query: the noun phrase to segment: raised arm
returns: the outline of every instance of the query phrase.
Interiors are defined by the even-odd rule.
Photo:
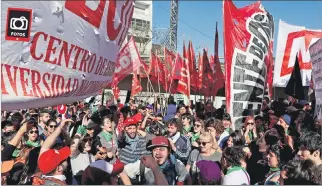
[[[43,152],[44,152],[48,150],[55,144],[57,138],[61,133],[63,129],[64,131],[64,128],[67,122],[73,122],[73,120],[69,119],[65,120],[63,120],[61,124],[57,127],[53,133],[47,137],[42,146],[40,151],[39,158],[40,156]]]

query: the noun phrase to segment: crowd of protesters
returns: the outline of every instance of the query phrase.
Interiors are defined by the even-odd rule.
[[[66,114],[61,115],[52,107],[37,109],[18,110],[9,112],[2,111],[2,139],[1,170],[2,184],[15,185],[81,185],[117,185],[152,185],[156,184],[171,185],[246,185],[252,184],[269,185],[321,185],[322,163],[322,156],[321,131],[322,121],[313,117],[313,109],[307,101],[293,99],[289,102],[285,98],[274,101],[265,99],[261,110],[248,110],[242,126],[236,126],[232,121],[224,106],[216,109],[212,106],[211,102],[186,105],[176,102],[171,96],[168,101],[167,109],[164,113],[157,102],[150,104],[132,100],[123,105],[118,101],[116,105],[100,106],[94,108],[92,104],[82,101],[69,105]]]

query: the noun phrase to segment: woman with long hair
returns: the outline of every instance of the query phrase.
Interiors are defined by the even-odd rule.
[[[117,144],[116,136],[114,131],[115,125],[113,119],[113,115],[111,114],[108,115],[103,117],[102,120],[101,126],[102,130],[98,135],[96,138],[96,141],[100,142],[101,146],[106,148],[108,152],[107,154],[108,158],[113,158],[115,155],[118,147]]]
[[[201,160],[218,161],[220,161],[221,157],[221,151],[217,143],[214,139],[211,133],[207,132],[202,132],[198,140],[198,143],[200,148],[198,149],[193,150],[190,155],[187,163],[186,168],[191,173],[193,181],[194,184],[198,184],[198,179],[197,181],[198,175],[197,176],[198,169],[197,171],[196,163]]]
[[[255,125],[255,120],[253,116],[248,116],[245,120],[243,130],[242,128],[243,135],[245,139],[247,144],[249,144],[253,141],[257,139],[258,135],[257,136],[257,131]]]
[[[197,118],[193,125],[193,131],[188,133],[187,136],[190,137],[192,147],[198,148],[199,147],[198,142],[197,142],[202,132],[203,134],[204,130],[204,124],[203,120],[202,120],[198,118]]]

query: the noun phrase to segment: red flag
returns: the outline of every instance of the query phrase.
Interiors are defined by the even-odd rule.
[[[165,71],[165,65],[164,65],[159,57],[157,57],[157,66],[158,76],[158,80],[162,86],[163,86],[166,91],[167,91],[168,85],[166,78]]]
[[[204,96],[209,97],[213,95],[212,92],[214,77],[213,73],[210,66],[209,60],[207,54],[206,49],[203,50],[202,65],[202,81],[201,92]]]
[[[212,95],[215,96],[216,96],[219,89],[223,88],[225,84],[224,85],[225,81],[224,76],[222,71],[220,62],[218,58],[216,59],[218,60],[214,60],[214,66],[213,70],[214,78],[213,83],[210,83],[214,86],[212,90]]]
[[[273,39],[274,31],[274,19],[259,2],[254,3],[245,7],[239,8],[236,7],[231,0],[226,0],[223,2],[224,26],[224,40],[225,62],[225,80],[226,102],[227,112],[232,116],[233,130],[242,128],[243,120],[247,117],[248,109],[256,110],[256,109],[260,110],[267,82],[267,70],[270,68],[268,62],[272,60],[264,60],[268,57],[271,57],[270,46]]]
[[[131,93],[131,97],[133,97],[138,93],[142,91],[142,89],[141,82],[138,80],[137,73],[134,73],[132,79],[132,86]]]
[[[202,81],[203,75],[203,62],[202,58],[200,54],[200,53],[199,51],[198,58],[198,88],[199,92],[202,86],[203,80]]]
[[[186,95],[188,98],[189,100],[190,96],[190,78],[189,65],[189,61],[186,57],[186,54],[185,45],[184,43],[183,50],[183,56],[184,56],[181,62],[182,66],[181,69],[180,76],[177,89],[177,92],[179,92]]]
[[[189,64],[190,80],[191,86],[193,89],[197,89],[198,81],[198,75],[196,69],[195,59],[195,55],[191,39],[189,42],[188,51],[188,60]]]
[[[113,86],[115,87],[112,87],[112,90],[114,98],[115,99],[117,100],[119,97],[120,90],[119,89],[117,86]]]
[[[172,81],[172,70],[175,63],[176,56],[177,55],[172,52],[165,48],[164,47],[164,52],[165,60],[164,58],[165,69],[165,73],[168,84]]]
[[[142,65],[143,63],[141,59],[137,48],[135,44],[134,39],[135,38],[131,37],[128,43],[123,47],[119,53],[118,58],[116,64],[115,71],[113,76],[112,87],[117,85],[120,81],[130,74],[134,72],[137,72]]]

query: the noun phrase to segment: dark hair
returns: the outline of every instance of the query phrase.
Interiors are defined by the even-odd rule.
[[[276,129],[274,128],[269,130],[268,130],[264,137],[266,144],[271,146],[272,145],[277,144],[280,140],[281,139]]]
[[[281,148],[278,144],[274,144],[276,145],[269,146],[267,150],[267,154],[269,154],[269,152],[272,152],[277,157],[278,161],[278,166],[282,165],[281,164],[281,157],[280,159],[281,153]]]
[[[105,119],[109,119],[112,123],[114,121],[113,116],[112,114],[109,114],[103,117],[102,118],[102,125],[104,120]]]
[[[174,118],[170,119],[167,123],[167,125],[175,125],[173,126],[177,127],[178,131],[181,131],[182,129],[182,122],[177,118]]]
[[[205,129],[209,127],[212,127],[216,129],[216,133],[221,134],[225,131],[225,128],[222,121],[218,119],[216,119],[213,117],[211,118],[209,118],[205,123]]]
[[[283,167],[283,170],[287,171],[286,172],[286,179],[284,179],[284,185],[321,185],[321,173],[315,165],[314,162],[308,159],[306,160],[297,160],[295,159],[290,161],[289,160],[288,164]]]
[[[245,160],[245,155],[243,151],[242,147],[228,147],[224,149],[223,154],[223,158],[225,159],[227,166],[227,167],[234,166],[241,166],[241,160]]]
[[[254,119],[255,121],[258,120],[264,121],[264,118],[261,116],[256,116]]]
[[[2,134],[1,139],[1,145],[5,146],[4,147],[16,136],[17,132],[16,131],[12,131],[10,132],[6,132]]]
[[[241,133],[240,130],[236,130],[235,132],[231,133],[229,137],[231,137],[233,141],[234,146],[244,146],[246,142],[244,137]]]
[[[11,116],[11,121],[14,126],[20,126],[20,125],[23,120],[23,115],[21,113],[17,112],[15,113]]]
[[[226,120],[231,122],[231,117],[229,113],[224,113],[222,117],[222,120]]]
[[[320,153],[320,157],[322,157],[321,151],[322,153],[322,148],[321,135],[319,133],[315,132],[305,132],[300,138],[300,145],[303,145],[311,154],[316,151],[319,151]]]
[[[177,111],[176,112],[178,113],[180,109],[180,108],[184,107],[185,108],[187,107],[183,104],[179,104],[177,107]]]
[[[90,142],[90,146],[92,143],[92,138],[88,136],[85,136],[81,142],[80,143],[78,147],[79,152],[83,153],[85,148],[86,143],[89,142]]]
[[[57,121],[54,119],[50,119],[44,124],[47,126],[52,122],[54,122],[57,126]]]
[[[8,120],[5,120],[1,122],[1,129],[4,129],[6,127],[14,126],[12,122]]]

